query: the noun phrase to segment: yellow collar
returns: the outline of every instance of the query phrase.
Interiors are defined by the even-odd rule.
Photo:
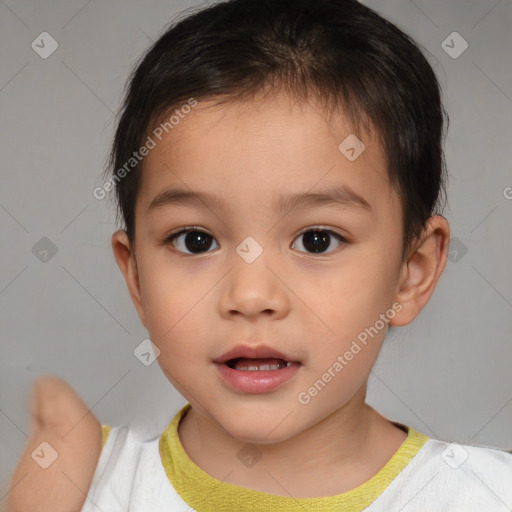
[[[275,510],[284,511],[304,511],[349,510],[353,512],[360,512],[370,505],[391,483],[430,438],[407,426],[408,436],[400,447],[382,469],[366,482],[351,490],[331,497],[313,498],[297,498],[274,495],[222,482],[212,477],[193,462],[184,450],[178,435],[178,424],[190,408],[190,404],[186,404],[175,416],[159,439],[159,449],[162,462],[170,482],[185,502],[199,512],[213,511],[218,512],[253,512]]]

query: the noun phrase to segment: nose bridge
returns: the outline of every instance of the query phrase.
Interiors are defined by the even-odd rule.
[[[275,254],[269,249],[264,248],[253,236],[247,236],[236,248],[232,259],[233,267],[227,278],[227,285],[223,290],[220,303],[221,313],[226,314],[237,312],[247,316],[252,316],[263,313],[281,316],[286,313],[288,306],[287,296],[283,285],[272,270],[272,259],[275,263]]]

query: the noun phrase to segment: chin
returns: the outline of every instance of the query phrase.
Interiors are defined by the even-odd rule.
[[[290,422],[289,421],[293,415],[280,417],[273,415],[270,420],[261,410],[253,410],[245,414],[239,411],[236,416],[232,414],[227,417],[222,417],[216,416],[216,420],[219,425],[229,436],[238,441],[246,443],[259,444],[274,444],[286,441],[298,434],[300,431],[296,421]],[[287,420],[283,421],[284,417]]]

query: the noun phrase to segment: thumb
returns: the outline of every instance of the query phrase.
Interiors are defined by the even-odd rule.
[[[44,393],[46,386],[47,388],[48,380],[53,377],[40,377],[35,380],[32,389],[30,399],[30,403],[29,407],[30,415],[32,423],[31,424],[33,429],[39,429],[44,426],[44,422],[41,416],[41,391]]]
[[[78,423],[85,419],[86,423],[94,422],[95,418],[89,409],[70,385],[64,380],[58,377],[51,375],[38,377],[34,383],[29,406],[33,431],[37,431],[43,429],[52,431],[57,435],[64,435]]]
[[[8,512],[76,512],[80,511],[86,497],[101,451],[102,430],[99,422],[73,389],[63,380],[55,376],[44,376],[36,379],[32,390],[29,409],[32,423],[32,430],[24,452],[12,477],[12,487],[9,495]]]

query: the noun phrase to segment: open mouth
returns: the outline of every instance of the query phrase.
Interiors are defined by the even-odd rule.
[[[220,378],[232,390],[246,394],[256,394],[273,392],[290,380],[299,372],[302,364],[290,355],[286,355],[268,346],[259,346],[239,345],[213,361],[217,366]]]
[[[232,369],[243,371],[264,371],[279,370],[287,367],[291,365],[291,363],[282,359],[276,358],[248,358],[240,357],[238,358],[230,359],[224,363]]]

